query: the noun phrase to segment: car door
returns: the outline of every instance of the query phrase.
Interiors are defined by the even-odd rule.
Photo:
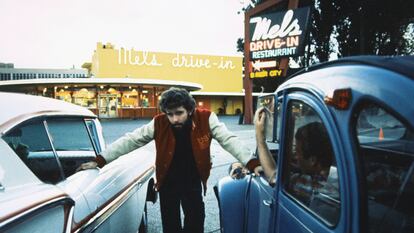
[[[269,185],[268,181],[263,174],[259,176],[250,176],[249,187],[246,198],[247,202],[246,217],[246,227],[245,225],[246,232],[268,232],[273,226],[273,217],[275,202],[275,188]]]
[[[5,134],[4,139],[15,151],[20,158],[33,173],[42,181],[47,184],[55,185],[65,192],[75,201],[74,216],[75,223],[81,221],[90,215],[91,211],[83,193],[87,189],[82,189],[81,183],[91,182],[92,178],[87,179],[77,176],[72,177],[75,172],[77,167],[83,162],[90,161],[96,156],[90,139],[89,138],[83,118],[77,116],[73,117],[66,116],[62,117],[54,116],[56,117],[40,117],[26,121],[18,125]]]
[[[259,176],[253,176],[249,177],[249,185],[246,198],[247,203],[246,207],[245,226],[246,232],[272,232],[274,225],[276,191],[276,187],[270,185],[268,180],[262,172]],[[259,98],[258,106],[264,108],[264,114],[266,114],[265,130],[266,137],[266,141],[275,161],[277,162],[278,151],[279,147],[279,133],[281,117],[281,109],[282,99],[279,98],[275,106],[275,95],[269,95]],[[260,156],[257,152],[256,157]]]
[[[100,150],[105,147],[101,144],[102,133],[99,122],[88,119],[71,119],[63,118],[59,119],[49,118],[47,122],[50,136],[54,139],[54,144],[64,171],[66,179],[57,184],[69,194],[81,193],[86,200],[90,212],[85,212],[86,208],[80,208],[78,216],[73,229],[77,231],[90,232],[136,232],[143,214],[147,191],[148,182],[154,171],[153,166],[152,151],[147,151],[143,148],[130,153],[108,164],[103,169],[90,169],[78,172],[73,169],[78,167],[81,163],[89,161],[95,157],[95,152]]]
[[[79,172],[75,171],[82,163],[94,160],[97,149],[100,144],[98,140],[100,132],[94,126],[91,121],[76,117],[47,117],[46,122],[47,130],[59,160],[65,179],[56,184],[70,195],[79,197],[75,207],[75,218],[73,229],[85,232],[137,232],[140,216],[140,212],[145,206],[140,207],[139,203],[145,203],[145,199],[139,201],[138,196],[146,198],[145,193],[137,195],[138,187],[135,183],[134,179],[145,172],[139,170],[139,166],[131,166],[137,162],[132,161],[123,164],[116,162],[109,164],[103,169],[91,169]]]
[[[333,121],[324,105],[311,95],[304,92],[295,92],[286,96],[283,108],[285,110],[283,122],[282,150],[280,152],[279,170],[282,171],[277,182],[278,189],[277,202],[276,232],[316,232],[320,233],[337,232],[342,232],[345,226],[341,221],[341,216],[344,212],[341,200],[345,197],[340,191],[341,167],[337,165],[340,151],[339,144],[335,138],[336,132]]]
[[[148,183],[154,172],[152,159],[153,153],[142,148],[123,156],[99,169],[89,169],[78,173],[80,177],[96,177],[93,182],[84,184],[85,190],[84,194],[94,213],[94,217],[81,228],[87,232],[91,231],[96,232],[137,232],[145,207]],[[96,196],[103,199],[97,200]]]
[[[0,139],[0,232],[10,233],[19,232],[43,232],[47,233],[60,232],[70,232],[70,227],[72,220],[74,202],[70,197],[54,186],[40,182],[19,158],[10,146],[10,144]]]
[[[89,232],[136,232],[144,212],[148,183],[154,172],[153,166],[155,158],[153,152],[145,149],[135,151],[107,165],[102,169],[91,169],[79,172],[76,171],[80,164],[94,160],[98,150],[105,148],[102,142],[102,133],[96,120],[75,115],[53,116],[48,115],[34,118],[21,123],[7,132],[3,137],[6,142],[15,152],[20,159],[43,183],[53,185],[68,194],[75,204],[73,217],[74,223],[72,227],[72,231]]]

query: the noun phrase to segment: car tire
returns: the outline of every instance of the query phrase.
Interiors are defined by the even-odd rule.
[[[141,218],[141,221],[138,232],[141,233],[147,233],[148,231],[148,227],[147,210],[147,206],[145,202],[144,210]]]

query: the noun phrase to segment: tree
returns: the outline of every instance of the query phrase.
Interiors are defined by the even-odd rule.
[[[413,54],[414,50],[414,10],[414,1],[410,0],[394,0],[392,1],[384,0],[303,0],[299,2],[299,7],[308,6],[312,7],[312,15],[308,51],[307,55],[296,60],[302,65],[329,60],[331,54],[335,53],[340,57],[356,55],[372,54],[379,55],[406,55]],[[241,10],[245,11],[253,7],[266,1],[257,1],[252,0],[253,5],[248,5]],[[237,42],[237,47],[238,51],[243,51],[244,40],[240,37]]]
[[[392,1],[382,0],[352,0],[344,1],[336,0],[335,3],[338,7],[341,16],[336,23],[336,31],[337,35],[336,39],[341,42],[338,48],[339,56],[346,56],[366,54],[385,55],[393,55],[412,54],[414,38],[405,37],[409,25],[414,22],[414,1],[406,0],[396,0]]]
[[[310,34],[311,41],[314,46],[314,54],[319,61],[328,61],[330,55],[333,51],[334,53],[332,44],[331,37],[334,31],[334,27],[337,20],[337,8],[332,0],[321,0],[315,2],[315,7],[313,7]]]

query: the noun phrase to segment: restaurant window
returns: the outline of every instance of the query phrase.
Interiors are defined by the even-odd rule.
[[[140,94],[140,99],[141,107],[155,107],[154,104],[154,92],[152,88],[143,88]]]
[[[138,106],[138,93],[136,89],[135,88],[131,88],[126,91],[124,91],[122,96],[121,103],[122,107],[125,108],[133,108]]]
[[[89,90],[86,88],[82,88],[73,92],[73,103],[74,103],[81,106],[89,108],[97,108],[96,92],[94,91]]]
[[[59,88],[61,89],[56,89],[58,90],[55,94],[56,99],[59,99],[64,101],[69,102],[71,103],[72,101],[72,97],[71,92],[64,89],[65,88]]]

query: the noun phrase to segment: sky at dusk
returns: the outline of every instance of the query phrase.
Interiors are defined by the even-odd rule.
[[[243,6],[243,1],[235,0],[150,0],[146,1],[140,0],[39,0],[33,1],[25,0],[0,0],[0,62],[7,63],[14,63],[16,68],[70,68],[74,65],[77,69],[85,62],[90,61],[97,42],[110,43],[115,44],[116,48],[122,47],[130,49],[159,52],[171,52],[214,55],[241,56],[236,50],[236,42],[238,37],[243,37],[243,14],[237,14]]]

